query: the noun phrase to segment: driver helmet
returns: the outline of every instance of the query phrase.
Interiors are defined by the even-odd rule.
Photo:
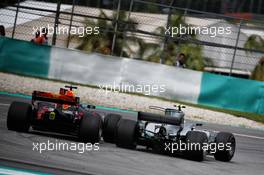
[[[70,90],[67,90],[65,95],[70,97],[74,97],[74,92]]]

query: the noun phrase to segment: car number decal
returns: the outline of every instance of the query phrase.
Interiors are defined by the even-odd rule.
[[[50,112],[49,118],[50,120],[54,120],[56,115],[55,112]]]

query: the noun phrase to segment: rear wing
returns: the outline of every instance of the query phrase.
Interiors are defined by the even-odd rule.
[[[65,95],[50,93],[51,92],[34,91],[33,91],[32,96],[32,103],[33,105],[34,101],[43,101],[56,103],[63,104],[73,105],[77,105],[81,102],[79,102],[79,97],[73,97]]]
[[[138,112],[138,120],[140,120],[156,123],[161,123],[175,125],[180,125],[182,121],[179,119],[174,117],[161,115],[157,114],[150,113],[146,112]]]

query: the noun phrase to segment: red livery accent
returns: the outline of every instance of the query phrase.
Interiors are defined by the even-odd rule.
[[[72,94],[74,93],[68,93],[65,95],[63,94],[57,94],[49,92],[35,91],[34,91],[32,95],[32,103],[34,103],[34,101],[38,101],[36,100],[43,101],[53,102],[55,103],[71,105],[78,105],[79,103],[79,97],[76,97]],[[71,95],[66,95],[68,94],[70,94]]]

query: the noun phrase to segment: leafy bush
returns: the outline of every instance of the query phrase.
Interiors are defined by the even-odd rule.
[[[255,80],[262,81],[264,81],[264,57],[262,57],[259,62],[256,66],[253,72],[252,73],[251,78]]]

